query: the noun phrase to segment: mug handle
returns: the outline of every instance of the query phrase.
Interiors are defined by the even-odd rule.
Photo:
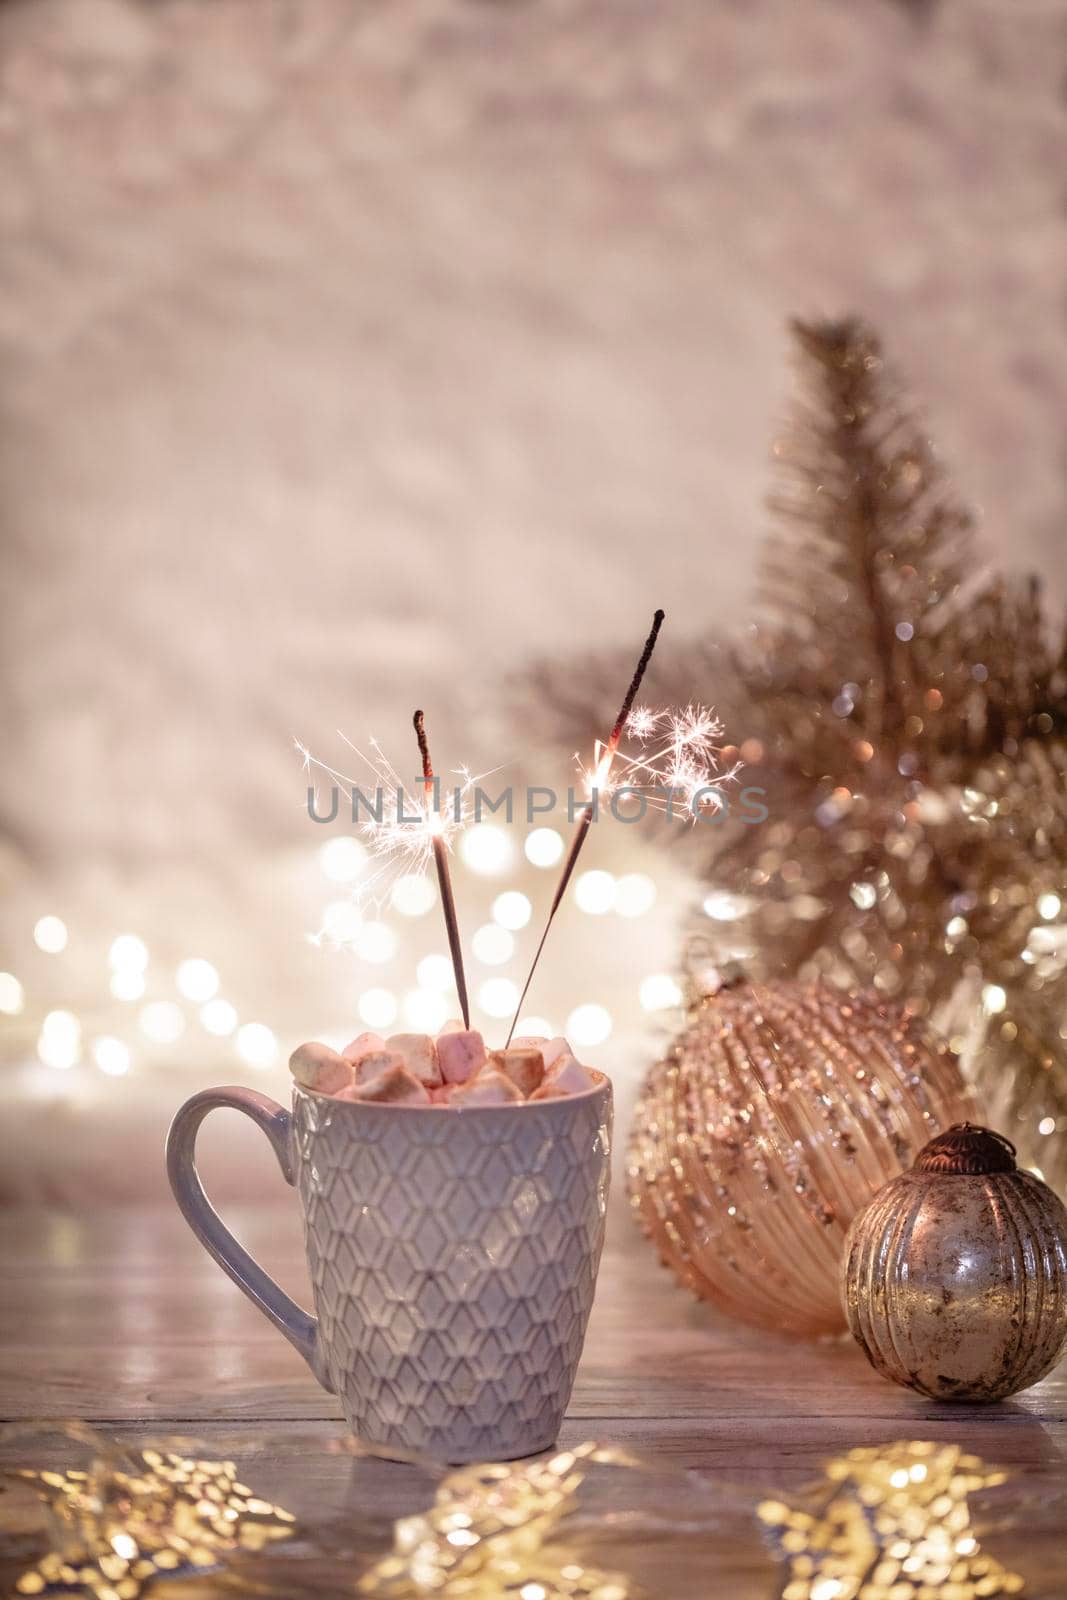
[[[233,1108],[250,1117],[268,1137],[286,1182],[292,1186],[296,1182],[291,1150],[291,1113],[261,1092],[238,1085],[205,1090],[189,1098],[177,1112],[169,1129],[166,1146],[167,1174],[176,1202],[196,1237],[232,1280],[267,1317],[306,1360],[317,1380],[331,1390],[320,1360],[317,1342],[318,1321],[287,1295],[235,1238],[216,1212],[206,1194],[197,1169],[195,1154],[197,1132],[208,1113],[218,1108]]]

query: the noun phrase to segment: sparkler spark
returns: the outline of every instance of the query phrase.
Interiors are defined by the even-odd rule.
[[[614,749],[597,741],[592,768],[587,768],[577,754],[575,761],[588,795],[606,799],[623,791],[642,797],[648,808],[676,818],[688,813],[691,821],[721,811],[725,804],[724,787],[736,777],[742,763],[721,769],[719,740],[724,728],[711,709],[695,703],[681,709],[637,707],[625,719],[619,744]]]
[[[473,819],[475,790],[492,773],[474,774],[465,765],[450,772],[451,784],[436,777],[428,788],[421,777],[406,783],[373,736],[365,752],[338,730],[338,735],[366,769],[363,777],[354,777],[318,759],[300,740],[293,740],[308,775],[320,774],[344,792],[337,803],[354,806],[353,829],[365,846],[372,861],[352,892],[357,908],[382,909],[394,884],[401,875],[425,875],[434,863],[438,840],[451,852],[455,839]],[[323,929],[309,937],[319,945],[327,936]]]

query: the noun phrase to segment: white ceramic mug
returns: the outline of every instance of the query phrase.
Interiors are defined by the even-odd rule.
[[[193,1095],[176,1114],[167,1139],[168,1176],[177,1202],[193,1231],[227,1273],[305,1357],[319,1381],[340,1398],[348,1424],[362,1442],[388,1456],[424,1456],[450,1463],[518,1458],[547,1448],[557,1439],[583,1344],[603,1241],[610,1170],[612,1103],[610,1080],[597,1072],[595,1087],[583,1094],[533,1103],[460,1109],[341,1101],[295,1087],[292,1114],[258,1091],[234,1086]],[[196,1132],[209,1110],[230,1106],[250,1116],[268,1135],[286,1180],[300,1192],[316,1318],[296,1305],[239,1244],[210,1205],[195,1166]]]

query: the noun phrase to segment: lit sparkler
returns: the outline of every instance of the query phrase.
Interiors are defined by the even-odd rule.
[[[413,720],[422,764],[426,826],[435,865],[455,982],[465,1028],[470,1028],[469,1007],[456,909],[440,808],[440,801],[429,749],[422,710],[415,710]]]
[[[567,855],[542,934],[524,985],[508,1036],[510,1041],[557,911],[565,893],[593,819],[597,813],[598,797],[609,782],[612,766],[665,616],[661,608],[654,613],[653,624],[606,745],[597,742],[593,777],[589,787],[590,797],[583,808],[570,850]]]
[[[368,776],[356,779],[315,757],[303,743],[295,741],[307,773],[318,772],[352,796],[352,824],[371,856],[372,866],[358,884],[357,899],[359,904],[383,905],[396,878],[408,874],[424,876],[440,848],[451,850],[452,841],[473,818],[473,793],[488,774],[474,775],[464,766],[453,773],[454,783],[445,786],[435,777],[427,791],[424,781],[420,790],[410,788],[384,753],[377,739],[370,738],[368,754],[339,732],[339,736],[365,766]]]
[[[553,922],[568,887],[592,822],[598,816],[600,801],[626,794],[640,797],[642,805],[674,817],[686,814],[692,821],[724,808],[723,786],[734,777],[737,767],[720,772],[718,743],[723,726],[708,708],[694,703],[680,710],[634,706],[664,618],[658,610],[608,740],[596,741],[591,769],[578,762],[588,797],[579,814],[577,825],[508,1036],[510,1041]],[[454,973],[465,1024],[469,1026],[468,1000],[448,856],[454,838],[475,816],[474,795],[487,773],[476,777],[465,767],[453,774],[459,781],[443,792],[432,767],[421,711],[413,719],[422,759],[422,775],[414,790],[407,787],[375,738],[369,740],[369,754],[339,735],[365,766],[373,783],[373,789],[313,756],[307,747],[296,741],[308,774],[314,769],[351,792],[354,826],[372,858],[373,868],[360,879],[358,901],[383,901],[396,875],[424,875],[433,861],[440,891]]]

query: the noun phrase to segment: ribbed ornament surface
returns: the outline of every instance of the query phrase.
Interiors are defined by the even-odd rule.
[[[839,1295],[839,1270],[846,1232],[855,1214],[940,1130],[974,1113],[955,1056],[900,1010],[870,995],[848,996],[824,984],[741,982],[699,1002],[668,1056],[652,1069],[637,1107],[629,1155],[630,1196],[637,1218],[669,1267],[691,1290],[747,1322],[808,1336],[837,1333],[846,1327]]]

